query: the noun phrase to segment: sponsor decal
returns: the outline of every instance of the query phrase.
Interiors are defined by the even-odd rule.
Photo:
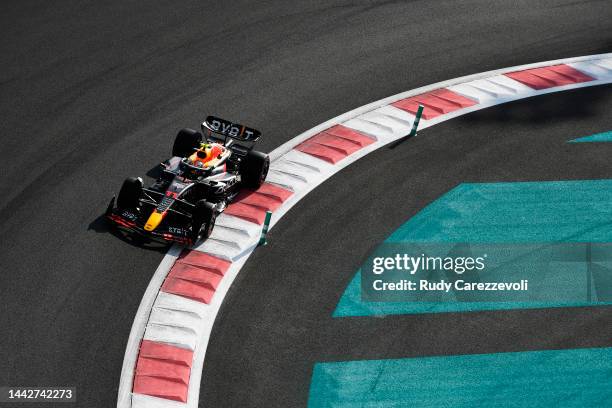
[[[137,215],[129,211],[123,211],[121,215],[123,217],[132,221],[136,221],[137,219]]]
[[[260,132],[254,129],[239,124],[235,124],[226,120],[211,116],[207,117],[205,124],[206,127],[213,131],[226,136],[247,141],[256,141],[260,136]]]
[[[177,235],[181,235],[186,236],[188,232],[188,231],[182,228],[178,227],[174,227],[170,226],[169,228],[168,226],[168,232],[171,234]]]

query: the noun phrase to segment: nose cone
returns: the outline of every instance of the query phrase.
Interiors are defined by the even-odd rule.
[[[148,219],[144,227],[145,231],[152,231],[156,229],[158,227],[164,216],[164,213],[156,212],[158,211],[153,211],[149,218]]]

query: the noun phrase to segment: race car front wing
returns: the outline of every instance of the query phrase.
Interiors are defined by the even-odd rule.
[[[190,231],[186,228],[178,226],[168,226],[164,228],[158,228],[153,231],[146,231],[144,228],[144,222],[140,221],[140,216],[128,210],[119,209],[114,206],[115,198],[113,197],[110,202],[106,212],[106,217],[116,226],[122,230],[132,233],[135,233],[141,236],[158,242],[169,243],[173,242],[184,245],[189,246],[194,244],[193,240],[190,236]]]

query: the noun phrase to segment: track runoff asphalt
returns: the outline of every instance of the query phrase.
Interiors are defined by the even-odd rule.
[[[0,187],[0,281],[2,339],[0,343],[0,385],[75,385],[82,406],[112,406],[115,402],[124,349],[138,304],[164,250],[129,244],[108,232],[101,216],[111,195],[117,191],[125,176],[142,175],[168,156],[174,134],[183,126],[197,127],[200,120],[209,113],[248,124],[265,132],[261,147],[266,152],[306,129],[350,109],[405,90],[451,78],[492,69],[571,56],[610,52],[612,38],[607,25],[612,12],[605,2],[522,1],[422,2],[250,2],[149,2],[145,4],[120,1],[100,3],[68,1],[57,4],[33,0],[3,3],[0,48],[2,57],[0,113],[2,180]],[[203,397],[219,402],[229,386],[210,388],[237,379],[217,377],[220,383],[206,387]],[[232,390],[243,401],[262,399],[252,392],[268,392],[265,388]],[[218,344],[215,340],[210,370],[219,365]],[[244,297],[259,296],[239,283],[234,291],[245,290]],[[266,369],[257,374],[256,379],[277,378]],[[321,198],[322,187],[313,200],[305,200],[299,211]],[[291,242],[293,252],[299,251],[298,242]],[[227,347],[241,345],[233,338]]]
[[[612,85],[535,97],[486,109],[457,118],[425,130],[396,149],[383,148],[354,163],[325,182],[294,207],[275,227],[268,236],[268,245],[257,250],[245,265],[226,298],[214,327],[204,366],[200,406],[306,406],[313,366],[316,362],[555,349],[610,346],[612,337],[612,307],[593,307],[407,315],[377,317],[333,318],[332,314],[341,296],[364,259],[386,238],[407,220],[430,203],[462,182],[536,181],[596,179],[612,179],[610,160],[612,144],[568,144],[567,140],[608,130],[612,124],[607,114],[612,108]]]

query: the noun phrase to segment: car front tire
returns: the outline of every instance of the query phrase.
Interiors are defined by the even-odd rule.
[[[125,180],[121,188],[117,198],[117,207],[124,209],[133,209],[137,208],[139,204],[139,200],[141,196],[143,187],[143,182],[141,178],[134,177],[130,177]]]

